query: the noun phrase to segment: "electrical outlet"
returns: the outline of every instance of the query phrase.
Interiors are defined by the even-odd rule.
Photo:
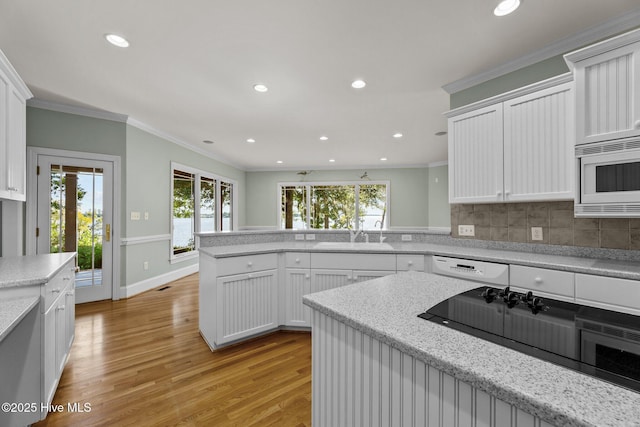
[[[144,220],[149,220],[149,212],[144,212]]]
[[[543,228],[541,227],[531,227],[531,240],[534,241],[539,241],[543,240]]]
[[[300,241],[300,240],[304,240],[305,238],[304,234],[295,234],[295,240]]]
[[[149,271],[149,263],[148,261],[144,261],[143,264],[143,270],[147,271],[148,269]]]
[[[307,234],[305,235],[306,239],[307,240],[315,240],[316,238],[315,234]]]
[[[459,236],[468,236],[472,237],[475,236],[475,226],[473,225],[459,225],[458,228],[458,232]]]
[[[132,211],[131,212],[131,219],[132,221],[136,221],[140,220],[141,217],[140,212]]]
[[[401,241],[412,241],[412,235],[408,234],[403,234],[401,237]]]

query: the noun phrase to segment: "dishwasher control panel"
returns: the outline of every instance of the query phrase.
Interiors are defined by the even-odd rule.
[[[509,281],[509,265],[505,264],[454,258],[439,256],[432,256],[432,273],[447,276],[461,278],[490,284],[507,286]]]

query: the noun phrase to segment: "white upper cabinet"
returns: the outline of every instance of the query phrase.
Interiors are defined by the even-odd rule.
[[[574,198],[574,155],[573,151],[574,131],[574,116],[572,83],[566,83],[506,101],[503,105],[504,119],[504,201],[524,201],[570,199]]]
[[[449,195],[449,203],[482,203],[551,200],[572,200],[574,193],[574,163],[573,154],[574,132],[573,85],[568,74],[448,112]]]
[[[566,62],[573,71],[576,87],[576,144],[582,144],[631,137],[640,136],[640,30],[635,30],[565,55]]]
[[[454,203],[460,203],[495,202],[503,200],[503,119],[502,104],[501,103],[474,110],[448,119],[448,133],[449,137],[448,148],[449,176],[449,202]]]
[[[26,173],[26,100],[33,96],[2,52],[0,50],[0,199],[5,199],[25,201]]]

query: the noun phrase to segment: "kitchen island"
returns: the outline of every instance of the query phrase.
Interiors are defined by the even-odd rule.
[[[640,394],[433,323],[417,318],[418,314],[454,295],[477,287],[478,283],[416,272],[406,272],[305,296],[303,302],[312,308],[313,381],[313,425],[419,425],[616,426],[640,425]]]

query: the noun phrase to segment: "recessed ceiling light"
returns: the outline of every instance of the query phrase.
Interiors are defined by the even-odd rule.
[[[445,131],[439,131],[434,134],[437,136],[443,136],[447,134],[447,132]]]
[[[366,82],[362,80],[358,79],[358,80],[353,81],[351,85],[353,88],[358,89],[364,88],[366,86]]]
[[[335,163],[335,159],[329,159],[329,162],[333,163],[334,161]]]
[[[251,138],[250,138],[245,141],[248,143],[254,143],[256,142],[255,139]]]
[[[212,144],[215,142],[211,140],[203,140],[202,142],[206,144]]]
[[[403,134],[401,133],[396,133],[392,136],[395,138],[402,138],[403,136]]]
[[[509,14],[515,11],[520,5],[521,1],[519,0],[502,0],[494,10],[494,15],[499,16],[504,16]]]
[[[267,92],[268,90],[267,86],[263,84],[255,84],[253,87],[255,88],[253,89],[259,92]]]
[[[281,164],[284,162],[281,160],[276,161],[277,164]]]
[[[381,159],[380,157],[380,161],[387,161],[387,158],[386,157],[382,157]]]
[[[319,139],[322,141],[327,141],[328,139],[328,137],[326,136],[321,136]]]
[[[129,46],[130,45],[128,41],[123,37],[115,34],[106,34],[105,37],[108,42],[118,47],[125,48]]]

